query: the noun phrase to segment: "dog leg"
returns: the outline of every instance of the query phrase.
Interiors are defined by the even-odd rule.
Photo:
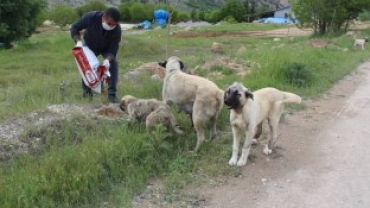
[[[211,140],[215,139],[217,135],[216,122],[217,119],[214,117],[210,119],[210,127],[211,125],[210,134],[210,140]]]
[[[248,157],[249,155],[250,147],[252,143],[252,140],[248,138],[254,138],[255,134],[255,125],[251,124],[249,124],[248,131],[248,135],[246,132],[244,144],[243,145],[241,157],[239,159],[237,163],[237,166],[243,166],[247,164]]]
[[[198,117],[194,117],[194,121],[195,129],[197,133],[197,142],[196,146],[194,150],[194,153],[198,152],[200,147],[204,141],[205,140],[204,129],[204,120]]]
[[[192,129],[194,126],[192,113],[188,114],[190,115],[191,125]]]
[[[261,135],[262,133],[262,129],[263,125],[262,127],[262,121],[261,123],[257,125],[256,130],[256,132],[254,138],[252,140],[252,144],[256,144],[258,143],[257,140]]]
[[[240,141],[242,137],[242,133],[239,128],[235,127],[232,127],[233,136],[233,140],[232,155],[230,160],[229,161],[229,165],[236,165],[238,157],[239,147]]]
[[[263,150],[264,154],[268,155],[272,153],[272,150],[274,146],[276,138],[277,138],[277,131],[280,115],[282,113],[278,113],[280,114],[276,116],[275,117],[268,120],[269,125],[270,129],[270,138],[268,142],[268,144],[266,144]]]

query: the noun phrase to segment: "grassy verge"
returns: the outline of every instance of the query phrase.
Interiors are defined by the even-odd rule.
[[[25,140],[31,135],[37,135],[42,141],[41,149],[36,149],[27,154],[15,158],[0,166],[0,207],[94,207],[104,201],[122,207],[131,207],[133,195],[138,193],[152,176],[163,177],[168,191],[183,188],[192,181],[198,173],[214,176],[239,174],[240,168],[231,169],[226,165],[230,154],[231,134],[224,134],[215,141],[206,143],[197,157],[189,157],[187,151],[192,150],[195,144],[196,134],[190,129],[187,115],[175,114],[181,126],[185,126],[187,135],[177,136],[166,134],[160,126],[154,134],[145,133],[143,125],[122,120],[108,121],[77,116],[51,124],[39,130],[31,129],[24,133]],[[271,86],[294,92],[305,98],[315,98],[356,67],[360,63],[368,59],[369,50],[357,51],[352,49],[352,38],[341,36],[336,37],[288,38],[275,41],[271,38],[224,38],[170,38],[169,54],[181,57],[188,68],[198,68],[195,72],[205,71],[204,63],[209,60],[217,60],[224,56],[236,58],[245,64],[249,61],[258,63],[260,67],[250,67],[251,73],[245,76],[230,72],[223,67],[215,66],[211,70],[221,72],[222,76],[208,76],[223,89],[236,80],[254,90],[262,87]],[[20,44],[14,49],[8,51],[0,50],[0,120],[6,120],[39,109],[43,109],[50,104],[67,103],[87,103],[80,96],[80,78],[70,51],[73,45],[67,32],[46,32],[37,35]],[[121,44],[119,56],[121,75],[143,63],[165,59],[166,49],[165,31],[152,31],[141,35],[126,35]],[[119,96],[130,94],[143,98],[153,97],[160,99],[161,83],[144,76],[140,82],[123,80],[119,84]],[[310,72],[311,76],[299,75],[305,81],[299,86],[293,84],[282,70],[288,66],[294,71],[294,63],[298,63]],[[228,111],[224,108],[218,120],[219,129],[228,132]],[[215,26],[210,30],[221,31],[237,31],[250,25],[229,25],[225,26]],[[210,51],[210,46],[214,41],[224,44],[223,53],[215,54]],[[72,83],[65,97],[60,96],[60,84],[64,80]],[[313,42],[325,42],[326,47],[315,47]],[[92,104],[102,105],[102,100],[95,99]]]

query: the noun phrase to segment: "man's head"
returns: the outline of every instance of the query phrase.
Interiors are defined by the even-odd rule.
[[[102,25],[105,30],[113,30],[119,22],[120,18],[120,14],[118,10],[112,6],[105,11],[103,16],[102,19]]]

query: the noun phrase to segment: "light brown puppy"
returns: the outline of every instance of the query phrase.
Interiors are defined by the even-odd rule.
[[[176,120],[171,111],[170,107],[162,102],[158,100],[154,99],[139,99],[131,95],[125,95],[120,102],[120,108],[129,115],[130,118],[143,122],[145,121],[146,125],[146,131],[151,132],[154,128],[154,126],[158,124],[162,124],[169,130],[172,128],[176,133],[180,134],[184,133],[177,126]]]
[[[267,119],[270,129],[270,138],[267,145],[265,145],[263,152],[267,155],[271,153],[277,137],[277,133],[278,125],[285,103],[301,103],[301,97],[292,93],[284,92],[274,88],[263,88],[252,93],[240,83],[235,82],[225,90],[224,99],[225,104],[230,110],[230,122],[232,127],[233,137],[233,141],[232,156],[229,162],[229,165],[235,165],[242,166],[246,164],[248,157],[251,143],[253,138],[258,138],[262,132],[262,122]],[[239,144],[243,136],[243,132],[246,136],[240,157],[238,161]]]
[[[178,57],[173,56],[163,63],[158,63],[162,66],[166,68],[166,73],[162,90],[162,94],[163,102],[167,104],[175,103],[175,105],[192,107],[192,109],[185,110],[191,114],[194,127],[197,133],[197,143],[194,152],[197,152],[205,139],[204,133],[205,123],[210,122],[211,126],[210,137],[212,139],[216,137],[216,121],[219,113],[222,109],[223,105],[223,91],[218,88],[216,84],[209,80],[198,76],[187,74],[182,71],[184,65]]]

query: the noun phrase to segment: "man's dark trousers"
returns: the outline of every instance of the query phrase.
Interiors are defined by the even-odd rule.
[[[118,75],[118,65],[116,59],[112,61],[110,61],[110,66],[109,70],[111,77],[110,76],[110,81],[108,84],[108,96],[115,96],[116,94],[117,89]],[[83,92],[87,92],[89,89],[82,80],[82,86]]]

